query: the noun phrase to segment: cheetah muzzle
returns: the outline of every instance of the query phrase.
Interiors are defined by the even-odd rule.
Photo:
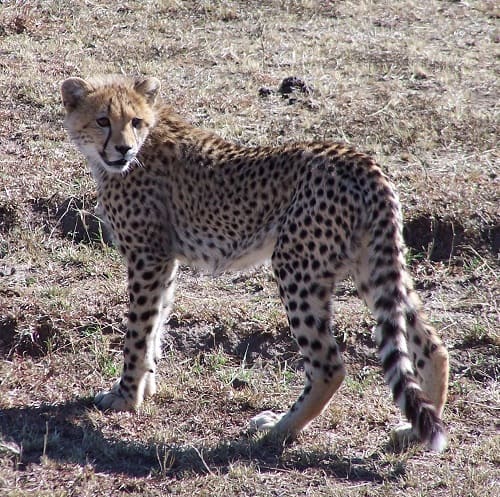
[[[244,268],[270,258],[279,293],[287,313],[291,333],[298,345],[304,359],[305,387],[286,414],[265,411],[251,419],[253,429],[271,430],[279,436],[293,438],[323,411],[344,379],[345,371],[339,347],[332,332],[332,296],[335,284],[349,275],[376,320],[375,340],[385,379],[396,403],[410,423],[395,433],[398,440],[413,436],[435,450],[444,450],[447,441],[441,417],[447,394],[448,372],[448,353],[426,318],[405,265],[400,202],[389,180],[372,158],[338,142],[318,142],[249,148],[227,142],[213,133],[192,126],[159,100],[160,82],[154,78],[135,79],[112,75],[88,79],[70,78],[61,83],[62,100],[67,111],[65,125],[72,140],[87,159],[96,184],[100,206],[127,263],[129,307],[122,376],[110,391],[99,394],[95,401],[101,409],[133,410],[156,391],[155,372],[160,355],[161,326],[172,306],[178,262],[199,266],[214,274]]]

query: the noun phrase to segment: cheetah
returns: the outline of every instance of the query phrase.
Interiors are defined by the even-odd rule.
[[[204,269],[214,275],[255,265],[270,259],[280,296],[286,310],[290,329],[303,357],[306,386],[286,414],[265,411],[251,419],[249,428],[269,432],[290,441],[324,410],[345,377],[345,368],[332,329],[332,296],[335,284],[350,275],[360,295],[376,319],[374,336],[385,379],[399,408],[408,421],[396,430],[396,439],[412,439],[425,443],[431,450],[442,451],[446,446],[446,432],[441,419],[448,386],[448,352],[425,316],[405,264],[401,207],[393,185],[371,157],[339,142],[314,142],[250,148],[225,141],[217,135],[189,124],[159,99],[160,80],[152,77],[133,78],[109,74],[86,80],[74,77],[65,80],[60,87],[66,114],[64,124],[72,141],[86,158],[97,185],[98,201],[127,264],[129,305],[121,378],[108,391],[97,394],[94,402],[103,410],[135,410],[156,391],[155,371],[161,355],[161,327],[172,306],[177,267],[180,262]]]

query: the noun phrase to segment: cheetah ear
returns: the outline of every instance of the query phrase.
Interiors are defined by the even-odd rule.
[[[80,102],[83,99],[92,91],[92,87],[85,80],[76,77],[72,77],[65,80],[61,85],[61,94],[63,103],[67,111],[74,110]]]
[[[134,88],[138,93],[144,96],[149,104],[152,105],[154,104],[158,95],[160,87],[160,82],[157,78],[149,77],[150,78],[140,79],[136,80]]]

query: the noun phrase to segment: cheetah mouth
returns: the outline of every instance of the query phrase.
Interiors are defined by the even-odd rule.
[[[127,165],[129,161],[125,159],[118,159],[120,160],[110,161],[105,161],[108,166],[115,167],[122,167]]]
[[[113,168],[119,169],[123,168],[129,164],[130,160],[124,158],[112,161],[108,160],[103,154],[100,154],[103,161],[108,167]]]

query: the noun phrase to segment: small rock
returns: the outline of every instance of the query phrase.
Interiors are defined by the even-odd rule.
[[[15,274],[16,270],[16,268],[5,265],[0,265],[0,277],[3,277],[12,276]]]
[[[428,75],[421,67],[417,67],[413,72],[413,75],[414,79],[419,80],[423,80],[428,79]]]
[[[313,88],[305,83],[304,81],[297,77],[294,76],[283,79],[278,89],[278,93],[279,93],[285,98],[291,94],[296,91],[309,95],[313,93]]]
[[[16,329],[17,323],[16,319],[10,316],[0,315],[0,345],[12,345],[14,338],[16,334]]]
[[[273,94],[274,92],[274,90],[270,88],[266,87],[260,87],[258,91],[258,95],[261,97],[267,97]]]
[[[249,384],[247,381],[236,378],[234,378],[231,383],[232,388],[237,389],[235,390],[240,390],[244,388],[249,386]]]

